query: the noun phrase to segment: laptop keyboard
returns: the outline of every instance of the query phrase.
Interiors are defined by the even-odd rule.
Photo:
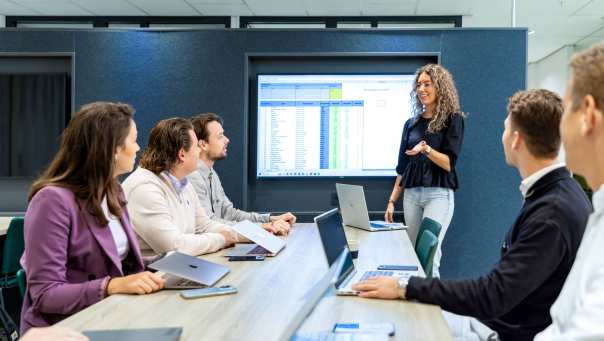
[[[366,271],[361,278],[360,281],[364,281],[372,277],[381,276],[388,276],[386,277],[392,276],[394,275],[394,271]]]
[[[165,274],[164,279],[166,279],[166,287],[169,288],[202,288],[207,287],[207,286],[195,281],[190,280],[180,277],[170,275],[166,275]]]
[[[370,222],[370,226],[374,228],[383,229],[390,229],[390,226],[386,224],[382,224]]]
[[[176,282],[175,281],[175,285],[180,287],[195,286],[199,287],[200,286],[204,286],[204,285],[198,282],[189,280],[183,278],[183,279]]]
[[[258,245],[251,250],[246,253],[249,254],[255,254],[268,255],[272,253],[261,246],[259,245]]]

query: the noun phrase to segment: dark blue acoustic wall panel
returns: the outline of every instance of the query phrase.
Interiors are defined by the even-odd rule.
[[[73,52],[74,48],[73,33],[69,31],[61,31],[57,30],[51,31],[35,30],[0,29],[0,53],[23,54],[39,53],[43,54]]]
[[[136,117],[139,133],[139,143],[144,146],[151,128],[161,119],[177,116],[187,117],[200,112],[215,111],[224,117],[226,133],[231,140],[229,148],[229,157],[218,165],[225,189],[235,203],[241,205],[241,195],[244,184],[242,175],[244,146],[243,119],[243,59],[244,35],[229,31],[206,31],[160,32],[77,32],[76,61],[77,87],[76,100],[78,105],[97,100],[123,101],[132,104],[137,110]]]
[[[517,189],[519,178],[513,169],[505,165],[500,140],[507,98],[526,84],[526,29],[455,29],[451,30],[299,30],[283,31],[261,30],[154,31],[121,31],[105,30],[83,31],[0,31],[0,52],[75,52],[75,107],[91,101],[104,100],[128,102],[135,106],[140,145],[144,147],[150,129],[160,119],[175,116],[187,116],[204,111],[213,111],[223,115],[227,135],[231,140],[228,158],[216,164],[225,188],[234,204],[263,210],[280,209],[277,198],[290,197],[287,207],[296,212],[314,212],[329,208],[334,181],[315,182],[310,186],[304,182],[294,183],[288,188],[262,183],[260,192],[253,176],[247,173],[249,144],[248,77],[250,56],[267,54],[410,53],[437,56],[442,64],[451,70],[457,83],[463,108],[468,114],[465,144],[458,164],[461,186],[456,195],[456,205],[453,223],[445,241],[442,273],[444,277],[461,277],[484,273],[496,259],[503,235],[511,223],[521,202]],[[354,180],[367,186],[369,210],[383,210],[392,184],[392,179],[372,180]]]
[[[462,109],[468,114],[463,151],[457,166],[461,187],[456,193],[455,214],[444,244],[443,268],[446,276],[455,275],[484,274],[485,269],[491,268],[498,256],[506,232],[513,223],[522,202],[522,197],[518,189],[521,179],[517,171],[506,164],[501,141],[508,97],[526,87],[527,42],[525,30],[469,30],[462,31],[444,31],[441,50],[441,63],[447,67],[454,76],[459,93]],[[467,249],[476,249],[468,253]]]

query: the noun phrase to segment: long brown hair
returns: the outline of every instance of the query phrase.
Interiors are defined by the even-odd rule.
[[[59,186],[71,190],[85,210],[95,217],[102,226],[106,226],[108,222],[101,207],[102,198],[106,195],[109,211],[114,215],[119,217],[122,213],[122,209],[126,203],[119,183],[114,177],[116,162],[115,158],[117,147],[123,145],[130,129],[134,110],[130,105],[121,103],[101,102],[95,102],[83,106],[72,118],[63,133],[59,150],[46,170],[33,184],[28,197],[30,201],[37,192],[47,186]]]
[[[427,64],[417,70],[415,74],[415,78],[411,95],[412,109],[414,116],[418,117],[425,110],[417,94],[417,82],[422,73],[426,73],[430,78],[434,86],[436,93],[436,104],[434,108],[433,115],[428,125],[427,133],[435,133],[445,128],[450,117],[455,114],[466,116],[461,112],[457,90],[452,77],[448,70],[442,66],[437,64]]]
[[[190,129],[194,131],[192,123],[188,120],[183,118],[171,118],[162,120],[151,130],[148,142],[140,161],[140,165],[144,168],[156,174],[169,170],[178,163],[178,154],[181,149],[189,151],[192,145],[197,142],[192,140],[189,134]]]

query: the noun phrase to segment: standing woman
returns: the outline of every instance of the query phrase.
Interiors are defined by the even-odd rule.
[[[442,241],[453,216],[454,204],[454,192],[458,187],[458,180],[455,167],[462,144],[464,132],[464,115],[461,111],[457,92],[451,74],[442,66],[435,64],[428,64],[417,70],[411,95],[414,115],[404,125],[396,170],[397,177],[387,205],[385,220],[391,222],[393,218],[394,205],[403,191],[403,207],[405,220],[411,240],[415,245],[419,227],[423,218],[428,217],[440,223],[442,227],[439,237],[439,242],[433,263],[433,277],[439,277]]]
[[[60,148],[50,165],[39,179],[32,185],[25,220],[25,251],[21,261],[27,275],[27,291],[23,304],[21,319],[21,334],[33,327],[48,326],[64,319],[112,294],[144,294],[160,290],[164,284],[163,278],[149,272],[145,272],[138,243],[125,207],[126,203],[117,176],[132,171],[138,149],[136,126],[132,118],[133,109],[128,105],[118,103],[96,102],[84,106],[74,115],[63,133]]]

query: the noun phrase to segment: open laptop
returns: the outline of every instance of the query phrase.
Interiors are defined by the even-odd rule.
[[[229,250],[223,254],[224,257],[254,255],[274,256],[280,252],[284,248],[286,244],[284,240],[265,230],[260,226],[247,220],[244,220],[232,226],[233,229],[238,233],[253,241],[256,244],[236,244],[235,247]]]
[[[405,229],[408,227],[400,223],[388,223],[384,221],[370,221],[364,194],[363,186],[336,183],[336,189],[340,208],[344,224],[347,226],[363,229],[369,231],[385,231]]]
[[[348,245],[342,242],[342,235],[345,235],[343,226],[337,217],[339,214],[337,209],[333,209],[315,218],[321,239],[322,244],[328,264],[333,265],[336,260],[335,255],[339,255],[343,248],[348,249]],[[359,293],[351,288],[353,284],[375,276],[381,276],[408,277],[418,272],[416,271],[385,271],[373,269],[356,270],[353,261],[352,257],[349,252],[343,264],[342,274],[335,285],[337,295],[356,295]]]
[[[344,229],[335,227],[336,226],[343,226],[342,218],[337,208],[335,208],[315,217],[314,216],[314,221],[318,228],[319,232],[321,235],[321,240],[327,240],[334,246],[329,249],[330,253],[325,255],[328,260],[328,264],[332,264],[339,255],[342,249],[347,247],[350,249],[345,233]],[[358,254],[356,251],[351,251],[352,258],[357,258]],[[325,252],[328,251],[324,248]]]
[[[214,285],[230,271],[227,267],[192,256],[178,252],[174,252],[148,265],[149,268],[167,273],[162,277],[166,280],[165,289],[184,289],[201,288]]]
[[[328,290],[331,286],[335,284],[340,276],[345,259],[350,256],[348,248],[344,248],[330,267],[329,271],[317,282],[305,297],[305,302],[287,326],[285,330],[278,339],[278,341],[317,341],[321,340],[354,341],[383,341],[388,340],[388,336],[384,334],[339,334],[330,332],[308,333],[297,333],[297,331],[314,309],[317,304]]]

